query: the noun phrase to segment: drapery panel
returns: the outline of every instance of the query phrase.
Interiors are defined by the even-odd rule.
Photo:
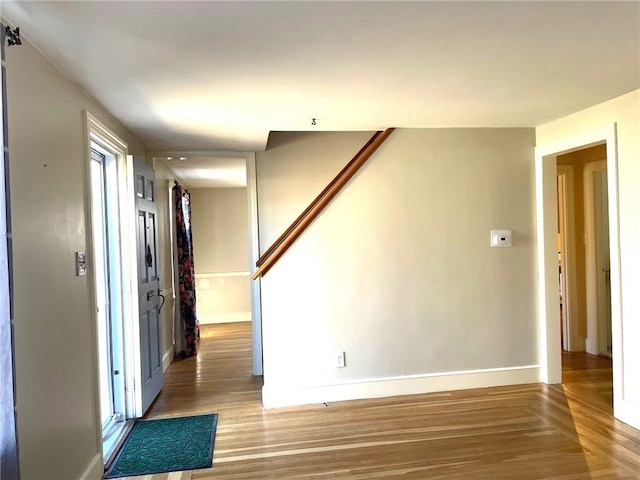
[[[196,313],[196,301],[195,280],[193,246],[191,224],[190,194],[183,186],[175,182],[172,192],[175,211],[175,258],[177,274],[176,295],[179,302],[179,322],[175,323],[181,329],[176,334],[176,355],[183,358],[197,354],[197,340],[199,336],[199,324]]]

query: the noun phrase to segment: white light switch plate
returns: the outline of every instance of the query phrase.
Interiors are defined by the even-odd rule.
[[[79,276],[85,276],[87,272],[86,259],[86,252],[85,252],[80,251],[75,253],[76,259],[76,275]]]

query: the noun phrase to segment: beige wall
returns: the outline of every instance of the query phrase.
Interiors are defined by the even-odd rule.
[[[215,189],[191,189],[191,203],[198,318],[201,324],[243,321],[251,321],[250,279],[249,273],[249,230],[246,188],[217,188]]]
[[[165,303],[161,311],[163,334],[164,367],[167,368],[173,358],[173,322],[172,275],[171,268],[172,264],[171,255],[171,241],[169,221],[169,190],[173,185],[174,174],[158,162],[153,165],[156,176],[156,199],[158,219],[157,224],[158,230],[159,268],[160,288],[165,296]]]
[[[576,234],[575,243],[572,247],[576,255],[577,302],[578,310],[576,319],[580,337],[586,338],[587,334],[586,317],[586,281],[585,248],[584,238],[585,232],[584,203],[584,173],[585,164],[601,160],[606,159],[606,145],[602,144],[585,149],[558,156],[557,161],[557,165],[572,165],[574,174],[574,213],[575,223],[574,227]]]
[[[109,127],[129,145],[129,152],[143,160],[145,153],[142,146],[30,45],[23,38],[23,46],[6,49],[11,203],[13,218],[13,257],[18,439],[22,479],[77,479],[100,452],[96,402],[96,364],[94,321],[90,298],[90,276],[75,277],[74,251],[88,251],[87,231],[87,199],[84,110],[88,111]]]
[[[196,273],[211,273],[249,271],[249,244],[247,211],[247,193],[246,188],[215,188],[213,189],[189,189],[191,196],[191,202],[195,266]]]
[[[640,300],[637,287],[640,283],[640,216],[637,211],[640,201],[640,89],[628,94],[536,128],[536,145],[547,145],[598,128],[615,123],[617,134],[618,168],[618,187],[620,240],[622,315],[622,356],[624,391],[625,400],[634,405],[640,405],[640,378],[633,366],[640,364],[640,351],[637,347],[640,342]],[[635,418],[640,425],[640,408],[636,407]]]
[[[506,369],[537,364],[537,324],[534,220],[533,129],[403,129],[397,130],[262,280],[265,391],[273,393],[274,404],[285,390],[349,384],[375,380],[486,369]],[[369,137],[369,133],[272,133],[267,151],[257,153],[261,251],[265,250],[353,155]],[[513,229],[513,248],[489,248],[490,229]],[[347,368],[335,369],[332,351],[346,350]]]

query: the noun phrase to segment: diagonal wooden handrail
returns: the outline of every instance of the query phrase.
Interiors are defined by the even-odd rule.
[[[377,132],[372,138],[334,179],[312,203],[298,218],[276,242],[266,251],[271,253],[262,256],[262,262],[252,276],[254,280],[265,274],[317,216],[380,146],[395,129],[389,128],[382,133]]]
[[[364,151],[383,131],[377,131],[360,150],[331,181],[323,190],[283,233],[261,256],[256,263],[256,266],[259,267],[264,263],[273,252],[288,236],[295,227],[308,215],[311,210],[327,193],[335,184],[348,170],[360,156]]]

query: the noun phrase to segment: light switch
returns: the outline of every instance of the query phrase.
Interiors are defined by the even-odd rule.
[[[512,230],[491,230],[491,247],[512,247]]]
[[[85,252],[80,251],[75,253],[76,259],[76,275],[79,276],[85,276],[87,271],[86,260],[86,252]]]

